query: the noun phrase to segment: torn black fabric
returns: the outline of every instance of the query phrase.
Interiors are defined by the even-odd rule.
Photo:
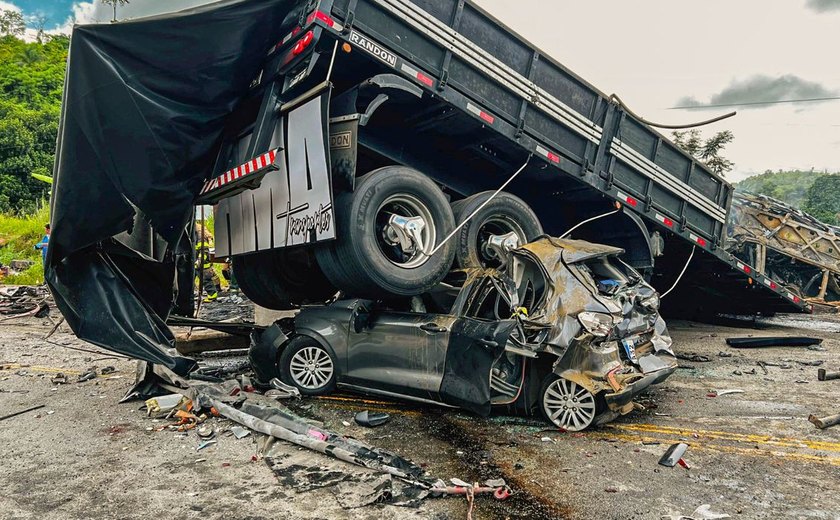
[[[269,48],[295,25],[307,3],[301,0],[225,0],[180,12],[111,24],[75,26],[68,59],[51,205],[52,231],[45,275],[56,302],[76,335],[99,346],[145,360],[175,367],[175,361],[161,349],[172,344],[172,336],[164,322],[175,300],[174,254],[193,209],[193,200],[212,170],[226,118],[247,93],[250,82],[256,77]],[[139,211],[153,228],[154,242],[163,244],[168,250],[139,259],[122,260],[102,249],[102,244],[131,229]]]

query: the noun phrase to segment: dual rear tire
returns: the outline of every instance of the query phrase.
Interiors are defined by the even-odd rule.
[[[413,296],[429,291],[446,277],[453,266],[463,269],[500,266],[500,260],[487,245],[488,237],[514,233],[519,246],[535,239],[543,232],[538,218],[525,202],[511,194],[500,191],[491,201],[492,191],[483,192],[450,204],[440,188],[430,178],[415,170],[402,166],[387,166],[373,171],[356,179],[355,191],[338,193],[335,198],[336,240],[309,247],[275,250],[233,257],[234,272],[244,293],[256,304],[273,309],[288,310],[309,303],[324,303],[340,290],[350,296],[376,299],[397,296]],[[441,244],[455,227],[472,216],[448,242]]]

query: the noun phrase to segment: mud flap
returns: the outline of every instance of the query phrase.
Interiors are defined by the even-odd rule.
[[[462,408],[483,416],[489,415],[491,410],[491,398],[490,377],[493,364],[504,352],[505,345],[516,324],[516,320],[507,320],[487,322],[469,318],[459,318],[452,327],[446,357],[444,372],[440,388],[441,400],[445,403]]]

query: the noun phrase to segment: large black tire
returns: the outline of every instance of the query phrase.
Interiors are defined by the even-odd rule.
[[[489,255],[483,248],[489,234],[505,234],[512,231],[518,235],[520,244],[528,243],[543,234],[541,223],[531,208],[521,199],[509,193],[500,192],[470,220],[461,227],[455,238],[456,244],[456,266],[461,268],[497,267],[501,262]],[[451,204],[457,225],[461,223],[490,198],[494,191],[485,191]]]
[[[420,216],[428,223],[424,229],[427,253],[441,242],[454,228],[454,218],[450,207],[440,188],[430,179],[416,170],[401,166],[390,166],[376,170],[357,179],[354,193],[340,193],[336,198],[336,214],[337,240],[316,249],[316,258],[323,271],[336,286],[349,295],[374,298],[386,297],[391,295],[409,296],[427,292],[448,274],[455,253],[454,242],[447,242],[431,257],[415,253],[409,254],[386,240],[385,233],[388,216],[395,213],[405,217]]]
[[[278,310],[290,310],[309,303],[322,303],[333,297],[338,292],[318,266],[310,247],[297,248],[266,251],[232,257],[232,263],[234,275],[243,293],[254,303],[263,307]]]
[[[297,387],[303,395],[325,395],[335,390],[338,364],[333,352],[311,337],[304,335],[298,335],[289,341],[280,355],[278,363],[279,367],[280,379],[287,384]]]

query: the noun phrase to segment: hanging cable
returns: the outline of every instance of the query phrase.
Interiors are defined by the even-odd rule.
[[[660,299],[661,299],[668,295],[677,285],[680,281],[687,269],[693,257],[696,247],[697,246],[692,246],[692,249],[687,261],[679,275],[670,288],[662,294],[660,295]]]
[[[629,114],[643,123],[653,127],[676,130],[693,128],[710,124],[737,115],[736,111],[731,112],[717,117],[696,123],[680,125],[671,125],[661,124],[649,121],[633,112],[616,94],[612,94],[609,99],[616,103]]]
[[[564,238],[576,229],[581,226],[588,223],[599,219],[605,217],[621,212],[622,208],[619,204],[619,207],[615,210],[602,214],[592,217],[581,222],[572,227],[559,237],[559,238],[563,239]]]
[[[326,78],[325,82],[329,82],[333,68],[334,62],[336,57],[338,46],[338,40],[336,40],[332,54],[329,64]]]
[[[431,252],[420,251],[420,253],[428,257],[432,256],[436,252],[448,241],[468,222],[491,201],[511,182],[525,169],[529,162],[531,157],[530,153],[524,164],[510,177],[484,202],[477,208],[462,222],[455,227],[450,234],[443,239]]]

